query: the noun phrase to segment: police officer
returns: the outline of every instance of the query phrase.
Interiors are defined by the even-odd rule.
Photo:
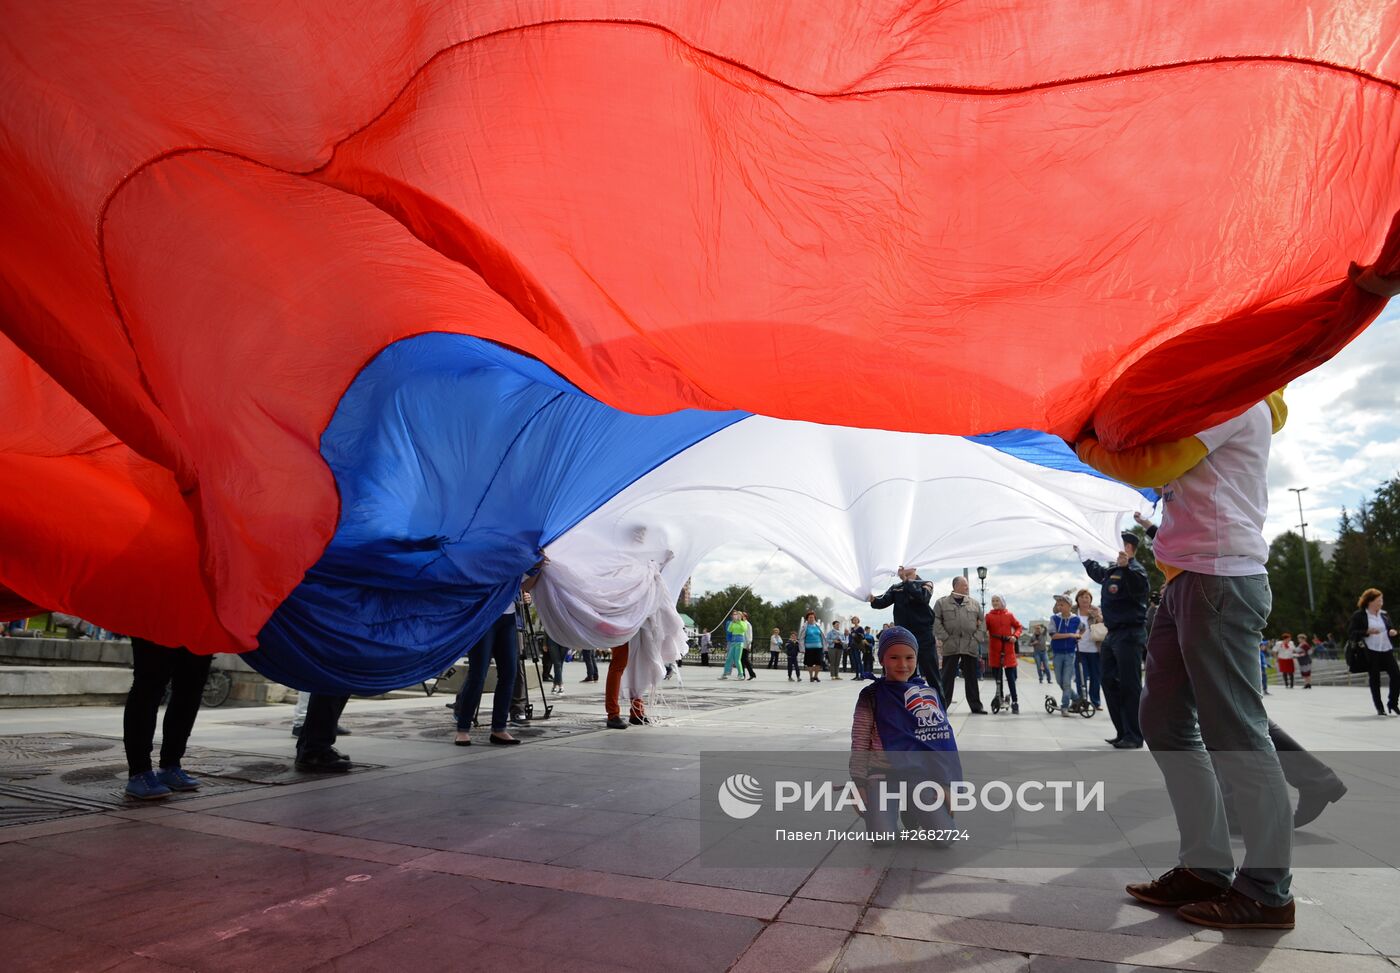
[[[1114,564],[1102,565],[1093,560],[1083,559],[1084,568],[1091,579],[1101,584],[1100,604],[1108,634],[1101,647],[1102,685],[1108,711],[1115,729],[1115,737],[1106,741],[1118,749],[1136,749],[1144,746],[1138,713],[1142,687],[1142,668],[1147,636],[1146,622],[1150,585],[1146,570],[1135,557],[1139,542],[1138,536],[1125,530],[1121,535],[1123,546]]]

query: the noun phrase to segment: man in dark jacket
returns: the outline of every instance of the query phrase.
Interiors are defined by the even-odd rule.
[[[917,661],[920,674],[930,686],[940,687],[939,670],[932,606],[933,583],[919,579],[917,569],[901,567],[898,572],[899,582],[892,586],[881,596],[872,596],[869,602],[873,608],[880,609],[893,606],[894,624],[912,632],[918,643]]]
[[[1125,531],[1120,535],[1124,546],[1113,565],[1102,565],[1090,558],[1082,561],[1088,576],[1101,584],[1100,604],[1108,634],[1101,647],[1102,684],[1108,711],[1115,730],[1115,737],[1106,741],[1118,749],[1137,749],[1144,745],[1138,714],[1142,688],[1142,665],[1147,636],[1147,618],[1150,583],[1145,569],[1135,557],[1139,541],[1138,535]]]

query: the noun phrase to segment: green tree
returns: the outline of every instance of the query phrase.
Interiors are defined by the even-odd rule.
[[[1367,586],[1366,579],[1370,576],[1369,561],[1365,535],[1359,526],[1359,521],[1344,508],[1339,520],[1337,536],[1322,608],[1322,627],[1325,633],[1341,637],[1346,622],[1355,606],[1357,595]],[[1358,513],[1365,515],[1365,504]]]
[[[709,592],[693,597],[688,613],[694,618],[700,631],[714,631],[716,643],[723,643],[725,626],[732,606],[747,612],[754,631],[755,654],[768,651],[768,641],[773,629],[778,628],[783,639],[787,637],[801,620],[807,610],[816,610],[824,626],[831,620],[821,615],[822,600],[819,596],[808,594],[775,605],[740,584],[733,584],[717,591]]]
[[[1147,573],[1151,590],[1156,591],[1160,590],[1165,584],[1165,577],[1156,563],[1155,556],[1151,544],[1146,538],[1146,532],[1142,527],[1136,526],[1131,530],[1139,539],[1138,548],[1135,556],[1143,566]]]
[[[1340,637],[1362,591],[1372,586],[1388,593],[1400,593],[1400,476],[1380,485],[1370,499],[1358,505],[1354,514],[1344,510],[1339,520],[1336,544],[1330,568],[1321,621],[1327,631]]]
[[[1321,596],[1329,589],[1330,564],[1323,560],[1321,546],[1317,541],[1308,541],[1309,561],[1305,563],[1301,536],[1297,532],[1289,531],[1279,535],[1271,544],[1267,568],[1273,597],[1273,605],[1266,631],[1273,638],[1284,632],[1315,634],[1320,627],[1326,629],[1327,610]],[[1311,567],[1317,610],[1309,608],[1307,571],[1308,563]]]

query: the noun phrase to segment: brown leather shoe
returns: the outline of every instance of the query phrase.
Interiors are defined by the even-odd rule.
[[[1293,899],[1281,906],[1269,906],[1255,900],[1232,888],[1214,899],[1184,905],[1177,910],[1177,916],[1189,922],[1217,929],[1293,929],[1295,925],[1295,905]]]
[[[1185,867],[1176,867],[1151,882],[1128,884],[1125,890],[1138,900],[1148,904],[1174,908],[1217,898],[1227,890],[1197,876]]]

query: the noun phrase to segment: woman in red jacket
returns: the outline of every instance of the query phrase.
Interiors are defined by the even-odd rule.
[[[985,620],[989,640],[988,653],[988,667],[995,671],[998,698],[1003,698],[1003,670],[1009,694],[1012,714],[1020,713],[1017,692],[1018,641],[1023,632],[1023,626],[1007,608],[1002,596],[994,595],[992,599],[992,610],[986,613]]]

